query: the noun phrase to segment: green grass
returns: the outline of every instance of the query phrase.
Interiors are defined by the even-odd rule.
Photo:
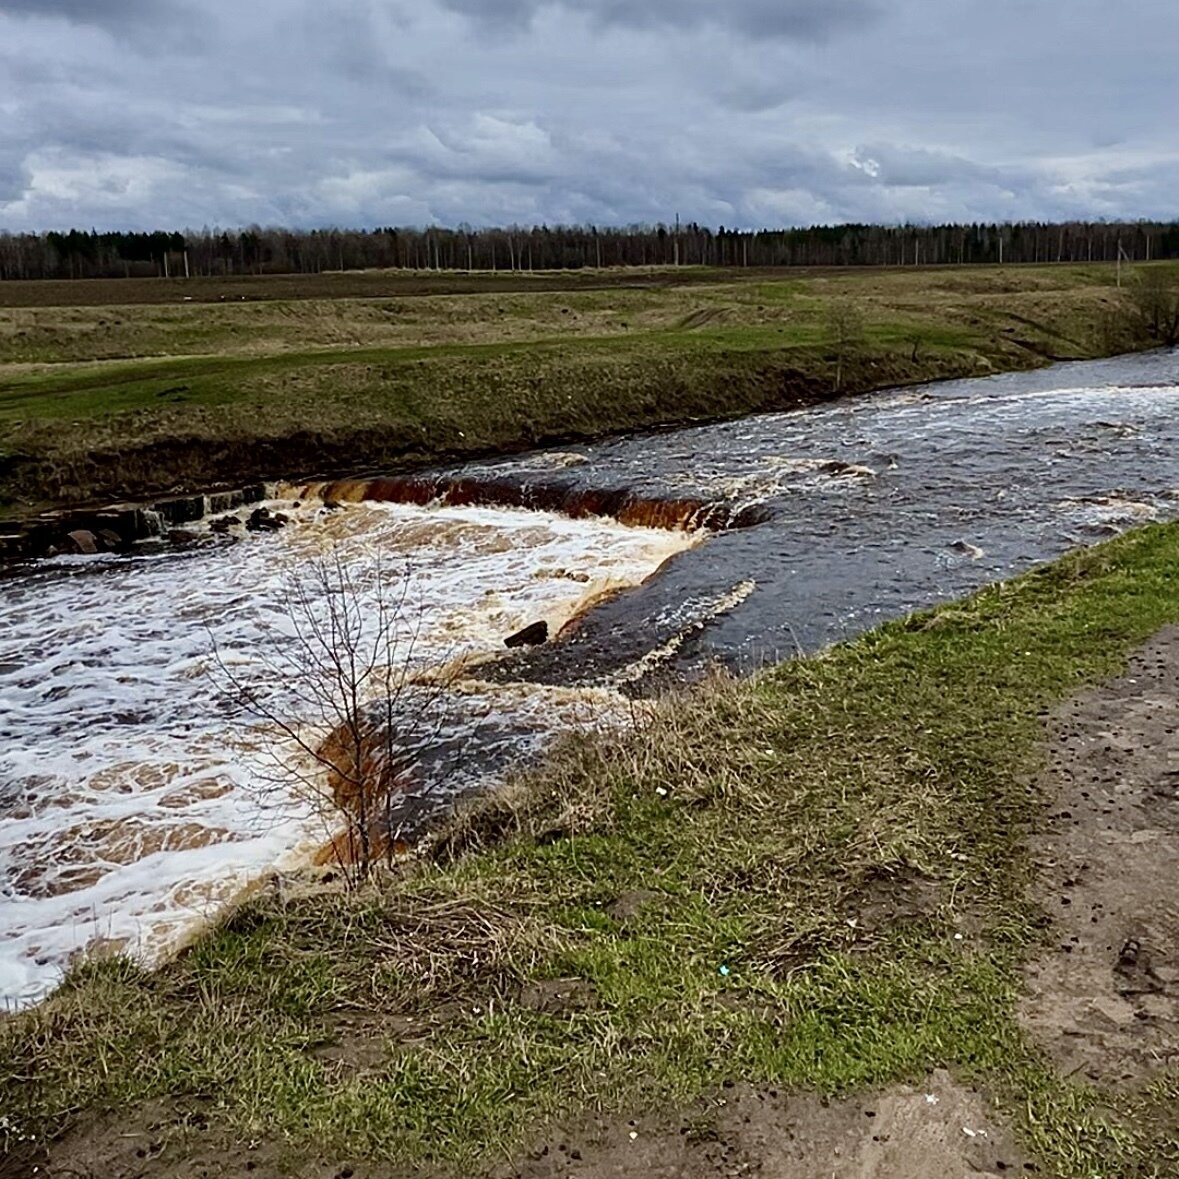
[[[1179,1140],[1166,1115],[1179,1079],[1165,1076],[1142,1096],[1109,1095],[1056,1074],[1014,1021],[1021,963],[1041,938],[1028,842],[1047,803],[1034,790],[1045,710],[1079,687],[1117,673],[1132,648],[1179,615],[1179,526],[1153,526],[1007,584],[740,683],[719,679],[660,705],[636,733],[570,742],[541,770],[466,813],[434,841],[427,859],[357,896],[326,891],[257,897],[160,973],[148,976],[121,960],[79,969],[44,1007],[0,1025],[0,1106],[17,1129],[48,1137],[92,1116],[125,1116],[140,1102],[164,1098],[249,1136],[288,1142],[293,1159],[313,1150],[347,1150],[349,1156],[472,1167],[514,1151],[547,1121],[576,1111],[674,1106],[730,1080],[837,1093],[921,1078],[938,1066],[991,1087],[1048,1173],[1067,1178],[1173,1175]],[[530,986],[551,979],[580,979],[585,1002],[549,1009],[525,1000]],[[921,904],[892,904],[900,887],[919,888]],[[640,892],[644,903],[628,917],[615,904]]]
[[[431,462],[688,421],[731,417],[896,384],[1030,367],[1054,358],[1102,355],[1137,344],[1121,322],[1112,270],[1097,267],[1031,267],[999,270],[830,273],[751,282],[700,274],[689,284],[608,289],[532,290],[396,298],[282,299],[220,304],[0,307],[0,488],[0,513],[16,515],[67,502],[147,497],[167,490]],[[833,305],[858,307],[866,332],[839,366],[827,323]]]

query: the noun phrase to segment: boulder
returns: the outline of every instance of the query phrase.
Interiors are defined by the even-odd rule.
[[[87,530],[80,529],[68,533],[66,538],[75,553],[90,555],[95,554],[100,551],[97,539],[93,533]]]
[[[285,527],[289,521],[287,517],[281,513],[271,513],[266,507],[259,507],[252,512],[246,523],[247,529],[254,532],[273,532]]]
[[[549,639],[549,628],[547,622],[542,621],[531,625],[504,640],[505,646],[510,649],[538,646],[547,643]]]

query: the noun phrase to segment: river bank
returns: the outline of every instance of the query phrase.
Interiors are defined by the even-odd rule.
[[[746,681],[716,680],[664,704],[638,733],[571,741],[542,769],[457,820],[415,864],[360,895],[277,882],[154,976],[116,960],[79,969],[46,1005],[0,1026],[0,1094],[11,1167],[88,1166],[95,1175],[194,1175],[214,1157],[224,1173],[401,1176],[415,1167],[485,1171],[526,1151],[584,1151],[583,1137],[550,1138],[556,1120],[629,1111],[631,1141],[653,1130],[644,1112],[681,1110],[703,1143],[726,1125],[689,1115],[692,1103],[731,1084],[865,1094],[948,1067],[959,1080],[984,1086],[1044,1175],[1163,1175],[1177,1148],[1166,1072],[1124,1089],[1060,1072],[1016,1012],[1024,960],[1053,938],[1035,862],[1057,799],[1035,776],[1046,760],[1043,717],[1078,688],[1119,674],[1132,650],[1179,617],[1179,527],[1151,526],[1009,583]],[[945,1078],[925,1090],[980,1119],[983,1109],[947,1092]],[[855,1113],[865,1124],[878,1106],[862,1097]]]
[[[64,504],[140,499],[278,479],[401,469],[625,432],[790,408],[873,389],[1035,367],[1053,360],[1106,356],[1138,345],[1111,267],[1038,267],[760,275],[757,281],[685,281],[684,275],[648,276],[644,287],[298,299],[278,283],[275,298],[236,303],[184,302],[169,305],[0,306],[0,513],[12,519]],[[120,285],[112,280],[107,298],[118,300]]]

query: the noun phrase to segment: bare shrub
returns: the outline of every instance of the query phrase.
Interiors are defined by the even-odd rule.
[[[1133,319],[1140,333],[1148,339],[1162,346],[1173,347],[1179,344],[1179,280],[1173,271],[1157,267],[1151,267],[1139,273],[1130,292]]]
[[[835,353],[836,368],[834,386],[836,391],[842,390],[845,366],[852,354],[863,345],[866,339],[866,327],[863,313],[857,305],[847,300],[836,300],[829,305],[827,312],[827,330],[830,343]]]
[[[329,842],[322,859],[335,864],[351,886],[365,881],[380,862],[391,859],[400,844],[394,806],[415,784],[419,752],[437,737],[443,723],[442,694],[452,681],[449,675],[416,676],[412,658],[424,620],[409,616],[410,570],[392,570],[377,559],[357,573],[337,555],[310,563],[286,580],[279,623],[261,633],[242,659],[212,643],[219,679],[233,706],[262,723],[272,734],[262,751],[267,766],[256,787],[267,798],[309,800],[326,819]]]

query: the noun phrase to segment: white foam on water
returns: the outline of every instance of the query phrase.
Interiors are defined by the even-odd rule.
[[[324,820],[294,786],[276,786],[265,733],[247,726],[227,703],[212,651],[255,683],[268,670],[260,652],[291,634],[290,586],[322,556],[337,554],[363,606],[379,600],[374,571],[404,580],[405,599],[397,618],[404,658],[423,670],[502,650],[505,636],[542,619],[555,631],[605,589],[641,583],[673,554],[697,542],[691,535],[512,509],[436,508],[366,503],[340,509],[272,503],[293,518],[288,529],[180,556],[68,558],[0,584],[0,1007],[25,1005],[45,997],[77,955],[108,945],[135,953],[149,965],[176,947],[267,870],[304,859],[324,843]],[[522,745],[548,740],[571,725],[596,723],[612,714],[608,695],[469,683],[449,694],[454,715],[493,716],[503,731],[518,723]],[[274,698],[296,723],[301,702],[297,685],[274,684]]]

